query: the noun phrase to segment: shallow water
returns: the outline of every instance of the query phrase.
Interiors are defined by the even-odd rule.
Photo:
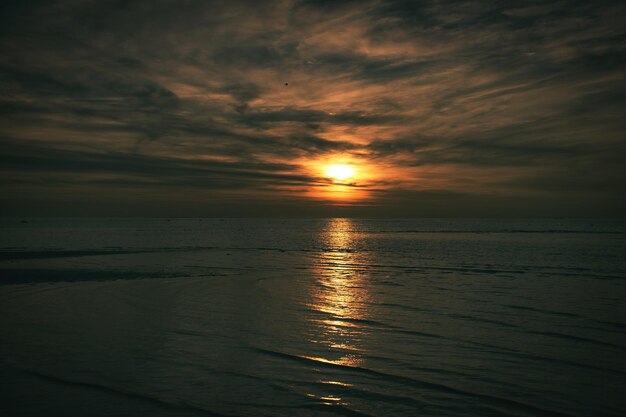
[[[0,396],[8,415],[132,415],[323,416],[618,416],[626,407],[626,242],[626,222],[602,220],[406,220],[128,219],[4,219],[0,236]]]

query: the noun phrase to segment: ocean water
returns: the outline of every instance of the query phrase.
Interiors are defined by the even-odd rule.
[[[0,234],[0,412],[8,416],[620,416],[626,409],[626,222],[603,220],[470,220],[425,219],[421,220],[117,219],[3,219]]]

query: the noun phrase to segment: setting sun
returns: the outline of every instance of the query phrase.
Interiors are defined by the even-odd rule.
[[[337,164],[335,165],[331,165],[326,168],[326,174],[331,178],[336,181],[341,181],[345,180],[354,176],[355,172],[353,167],[349,165],[341,164]]]

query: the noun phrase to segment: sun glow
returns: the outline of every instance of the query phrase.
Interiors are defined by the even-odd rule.
[[[326,175],[336,181],[343,181],[352,177],[355,175],[355,171],[353,167],[349,165],[343,164],[334,164],[336,165],[331,165],[326,168]]]
[[[371,197],[371,188],[379,178],[377,166],[361,155],[339,154],[331,154],[312,159],[303,159],[297,162],[303,166],[303,173],[312,179],[305,192],[306,196],[320,200],[324,200],[328,203],[339,206],[347,206],[353,204],[360,204]]]

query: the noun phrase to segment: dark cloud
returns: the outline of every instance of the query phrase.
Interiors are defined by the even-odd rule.
[[[19,172],[57,174],[75,174],[74,182],[97,184],[97,183],[122,184],[126,181],[130,184],[141,183],[155,186],[166,185],[195,186],[209,189],[230,187],[245,188],[253,188],[264,182],[276,185],[293,184],[307,184],[315,180],[310,177],[288,173],[293,167],[286,164],[255,162],[227,162],[210,160],[157,157],[123,153],[93,153],[72,151],[26,145],[8,142],[0,159],[5,172],[19,178]],[[112,180],[110,176],[123,177]]]
[[[280,108],[282,109],[265,111],[247,111],[242,114],[241,120],[242,124],[248,122],[253,124],[264,123],[289,122],[314,123],[325,123],[367,126],[372,125],[382,125],[398,123],[407,121],[406,117],[396,114],[371,114],[361,111],[354,111],[335,113],[331,113],[318,110],[310,110],[294,108]]]
[[[324,71],[342,74],[356,80],[365,80],[371,82],[382,82],[396,80],[411,77],[417,77],[428,71],[435,71],[437,66],[442,67],[441,63],[418,58],[416,59],[401,59],[397,57],[388,57],[384,58],[374,57],[347,51],[342,53],[337,52],[316,55],[312,62]]]
[[[262,92],[262,88],[258,85],[253,83],[243,83],[239,84],[232,84],[225,86],[219,90],[226,93],[231,95],[235,99],[242,102],[247,102],[251,100],[255,99],[261,96]]]

